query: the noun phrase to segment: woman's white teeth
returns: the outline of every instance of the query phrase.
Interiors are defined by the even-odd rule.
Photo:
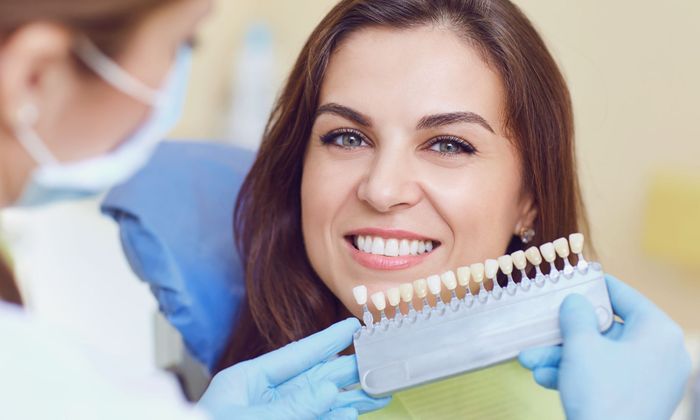
[[[356,235],[353,239],[354,244],[357,249],[363,252],[378,255],[382,255],[394,257],[398,256],[419,255],[427,252],[431,252],[434,248],[433,242],[429,240],[424,241],[418,240],[397,239],[391,238],[387,239],[379,237]]]
[[[364,252],[367,253],[371,253],[373,242],[371,237],[365,237],[364,243],[362,248],[360,249]]]
[[[385,242],[383,238],[374,238],[372,242],[371,253],[377,255],[384,255],[385,251]]]
[[[388,239],[386,242],[384,251],[384,255],[389,256],[398,256],[399,254],[399,241],[396,239]]]
[[[418,240],[412,240],[410,244],[410,248],[409,253],[412,255],[417,255],[418,253]]]
[[[399,255],[401,256],[405,256],[410,254],[410,242],[406,239],[402,239],[399,244]]]

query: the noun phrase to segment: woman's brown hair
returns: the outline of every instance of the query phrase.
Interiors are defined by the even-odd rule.
[[[235,212],[235,233],[245,272],[247,300],[242,308],[227,350],[220,360],[219,368],[256,356],[313,333],[336,321],[342,312],[339,301],[327,288],[314,271],[306,255],[302,236],[300,190],[304,157],[314,120],[325,72],[334,50],[349,34],[367,27],[378,26],[403,30],[418,26],[433,25],[449,28],[481,52],[486,62],[500,75],[506,91],[506,127],[521,157],[525,190],[531,193],[538,211],[533,227],[536,233],[533,243],[554,239],[585,228],[584,212],[576,173],[572,106],[567,85],[545,44],[525,15],[509,0],[342,0],[318,25],[303,48],[270,118],[257,158],[240,192]],[[515,236],[509,247],[510,252],[524,245]]]
[[[0,301],[3,301],[16,304],[22,304],[21,296],[11,272],[9,268],[2,259],[0,254]]]
[[[23,26],[37,21],[48,22],[64,25],[70,29],[90,37],[106,54],[116,54],[127,39],[130,31],[150,12],[159,6],[179,0],[18,0],[1,0],[0,5],[0,44],[15,31]],[[0,300],[15,303],[21,303],[21,298],[10,269],[0,256]]]

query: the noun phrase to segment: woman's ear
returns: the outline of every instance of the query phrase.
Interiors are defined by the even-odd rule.
[[[25,25],[14,31],[6,38],[0,41],[0,125],[9,129],[16,124],[18,111],[29,104],[42,109],[56,103],[56,95],[65,90],[69,80],[63,76],[67,69],[73,69],[72,46],[73,36],[67,28],[57,24],[45,22],[38,22]]]
[[[527,194],[523,199],[520,208],[520,216],[516,224],[514,234],[515,236],[519,236],[521,234],[523,229],[528,229],[533,227],[536,218],[538,214],[538,209],[534,202],[534,200],[531,195],[532,194]]]

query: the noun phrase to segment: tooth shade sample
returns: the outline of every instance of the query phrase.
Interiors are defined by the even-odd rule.
[[[537,247],[534,246],[529,248],[525,251],[525,254],[528,261],[532,264],[537,266],[541,264],[542,262],[542,258],[539,251]]]
[[[431,293],[435,295],[436,295],[440,294],[441,288],[441,281],[440,276],[436,275],[432,275],[427,278],[427,280],[428,286]]]
[[[380,291],[375,293],[371,295],[371,299],[373,304],[376,308],[377,310],[382,311],[385,309],[386,305],[386,301],[384,293]]]
[[[447,271],[440,276],[442,282],[448,290],[452,291],[456,289],[457,285],[457,280],[455,275],[453,271]]]
[[[418,254],[422,254],[426,252],[425,243],[424,241],[418,241]]]
[[[560,258],[566,258],[568,257],[570,253],[568,241],[564,238],[559,238],[553,242],[554,247],[557,254]]]
[[[362,285],[353,288],[353,295],[358,305],[365,305],[367,302],[367,290],[366,286]]]
[[[399,243],[397,239],[390,239],[386,241],[384,252],[384,255],[389,256],[398,256],[399,254]]]
[[[482,283],[484,277],[485,267],[483,263],[475,263],[470,266],[471,275],[473,279],[476,283]]]
[[[511,255],[513,262],[513,263],[517,269],[522,270],[526,269],[527,261],[526,256],[524,252],[525,251],[520,250],[515,252]]]
[[[412,240],[410,243],[410,254],[413,255],[418,255],[419,241],[417,240]]]
[[[471,275],[470,267],[466,266],[462,266],[457,269],[457,279],[460,286],[466,287],[470,284],[469,283]]]
[[[383,239],[379,237],[375,237],[372,242],[371,253],[377,255],[383,255],[384,253],[385,247],[385,243]]]
[[[366,236],[365,239],[362,249],[363,252],[367,253],[371,253],[373,242],[373,241],[371,236]]]
[[[571,251],[576,254],[580,254],[583,252],[584,242],[584,238],[583,234],[579,233],[574,233],[569,236],[569,240]]]
[[[427,296],[427,284],[425,279],[420,279],[413,282],[414,291],[417,297],[422,299],[423,298]]]
[[[398,287],[388,288],[386,295],[390,305],[395,306],[399,305],[400,301],[400,292]]]
[[[486,278],[490,279],[494,279],[496,276],[499,268],[498,263],[498,261],[493,259],[489,259],[485,261],[485,272]]]
[[[402,239],[399,244],[399,255],[402,256],[406,256],[410,254],[410,242],[406,239]]]
[[[364,236],[358,235],[357,235],[355,240],[356,246],[359,250],[363,250],[364,242]]]
[[[405,303],[408,303],[412,301],[413,297],[413,285],[410,283],[404,283],[399,286],[399,287],[401,298]]]
[[[541,254],[545,261],[549,263],[553,262],[556,258],[556,253],[553,244],[549,242],[543,244],[539,247]]]
[[[427,241],[426,240],[425,245],[426,252],[428,252],[432,251],[433,247],[433,245],[432,241]]]
[[[509,255],[505,255],[498,258],[498,263],[501,270],[505,275],[509,275],[512,274],[513,268],[513,260],[511,256]],[[524,256],[523,254],[523,258],[524,260]]]

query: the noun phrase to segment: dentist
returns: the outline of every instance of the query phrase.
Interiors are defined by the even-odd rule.
[[[4,0],[0,5],[0,207],[33,206],[100,193],[129,178],[147,162],[158,143],[178,120],[184,99],[191,58],[191,42],[201,21],[211,9],[211,0]],[[16,419],[60,418],[85,419],[319,418],[356,418],[359,412],[383,407],[387,400],[374,400],[361,391],[339,391],[358,380],[354,356],[334,357],[349,345],[359,324],[355,319],[344,320],[317,334],[256,359],[241,363],[217,374],[197,406],[191,406],[178,394],[169,393],[167,377],[127,386],[109,375],[120,362],[93,353],[36,320],[21,307],[21,299],[7,265],[0,260],[0,371],[0,417]]]

